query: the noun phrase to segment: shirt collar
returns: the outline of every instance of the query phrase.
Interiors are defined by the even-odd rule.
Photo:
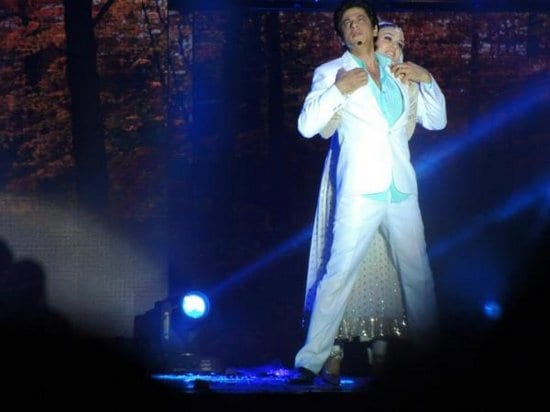
[[[380,53],[376,52],[375,51],[375,55],[381,68],[385,68],[385,67],[390,65],[392,62],[391,58],[388,57]]]
[[[376,52],[375,53],[375,57],[381,69],[382,70],[386,70],[384,69],[392,63],[392,59],[380,53]],[[353,59],[359,66],[364,68],[364,65],[362,61],[356,56],[350,52],[348,52],[351,56]]]

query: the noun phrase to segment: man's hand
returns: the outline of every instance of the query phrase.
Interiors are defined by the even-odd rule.
[[[341,93],[345,95],[353,93],[354,91],[368,83],[368,74],[365,69],[357,68],[347,71],[342,68],[338,70],[336,77],[335,84]]]
[[[414,63],[409,61],[409,62],[400,63],[396,63],[391,65],[391,72],[399,79],[404,82],[411,81],[419,83],[431,83],[431,75],[427,70],[420,66]]]

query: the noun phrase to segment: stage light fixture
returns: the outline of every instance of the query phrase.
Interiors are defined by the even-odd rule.
[[[494,301],[488,301],[484,303],[483,309],[484,315],[488,318],[492,320],[496,320],[500,319],[502,313],[502,309],[500,304],[498,302]]]
[[[204,293],[197,291],[190,291],[183,295],[181,302],[181,308],[184,314],[188,317],[199,320],[199,319],[203,319],[208,315],[210,307],[210,303],[208,298]]]
[[[203,335],[208,325],[207,319],[210,312],[210,301],[205,293],[196,290],[192,290],[172,296],[161,301],[156,302],[154,308],[142,315],[136,316],[134,327],[134,335],[152,368],[158,371],[164,371],[180,373],[208,373],[220,370],[219,359],[203,354],[205,339]]]

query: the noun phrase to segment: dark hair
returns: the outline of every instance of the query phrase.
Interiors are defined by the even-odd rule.
[[[342,0],[335,10],[333,16],[334,28],[339,37],[343,38],[343,34],[341,28],[341,20],[344,13],[349,9],[355,7],[362,8],[368,16],[373,27],[374,28],[378,26],[378,19],[377,14],[374,8],[369,1],[365,0]]]

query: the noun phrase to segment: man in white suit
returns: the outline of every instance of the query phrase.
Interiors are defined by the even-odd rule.
[[[417,111],[418,122],[427,129],[440,130],[446,126],[446,113],[444,96],[433,78],[405,63],[392,64],[390,59],[374,51],[374,41],[379,26],[376,12],[367,0],[343,0],[334,13],[334,27],[347,50],[341,57],[319,66],[314,73],[311,89],[306,98],[298,120],[298,128],[303,137],[310,138],[320,133],[335,115],[340,118],[332,147],[336,171],[336,189],[335,210],[329,258],[317,286],[305,344],[295,357],[296,374],[289,382],[293,384],[312,384],[329,355],[357,274],[357,268],[379,227],[390,245],[392,258],[400,276],[410,338],[419,347],[427,347],[434,342],[437,331],[437,313],[433,279],[427,256],[423,224],[419,208],[416,176],[411,162],[406,128],[409,112],[408,83],[412,81],[420,83]],[[331,382],[330,376],[323,374],[324,379]]]

